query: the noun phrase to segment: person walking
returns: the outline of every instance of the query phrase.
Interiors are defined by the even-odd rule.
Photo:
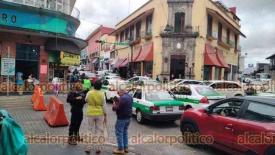
[[[91,87],[91,82],[87,77],[82,80],[83,82],[83,88],[84,90],[88,90],[89,91]]]
[[[54,87],[54,93],[57,97],[59,93],[60,79],[58,77],[54,77],[52,81],[52,83]]]
[[[132,96],[131,96],[127,93],[126,93],[125,89],[121,88],[120,89],[118,92],[118,94],[120,97],[118,101],[119,102],[113,102],[113,110],[116,111],[117,119],[115,127],[115,131],[117,142],[118,147],[113,150],[113,154],[121,154],[128,153],[128,127],[129,127],[132,114],[132,110],[133,100]]]
[[[70,103],[71,107],[71,122],[69,128],[69,138],[68,143],[71,145],[77,145],[77,141],[81,141],[79,131],[83,117],[83,106],[84,106],[86,102],[85,99],[87,92],[86,90],[82,91],[82,87],[80,82],[78,83],[77,83],[71,92],[70,91],[67,98],[67,102]]]
[[[94,89],[88,92],[86,96],[87,105],[87,109],[86,113],[88,120],[89,128],[90,128],[92,132],[92,136],[98,136],[98,138],[92,138],[93,140],[96,139],[98,140],[100,136],[103,137],[104,135],[104,125],[106,125],[107,121],[106,108],[105,93],[101,91],[102,85],[101,81],[97,80],[94,84]],[[91,149],[91,145],[89,144],[88,144],[85,151],[86,153],[90,153]],[[96,147],[96,152],[98,155],[101,151],[100,147]],[[95,142],[100,145],[99,142]]]

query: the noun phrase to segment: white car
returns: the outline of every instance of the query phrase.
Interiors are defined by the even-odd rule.
[[[212,80],[214,81],[209,81],[205,82],[206,85],[211,87],[220,93],[226,96],[227,98],[237,96],[244,96],[245,94],[244,90],[240,84],[236,82],[232,81],[226,81]]]
[[[136,76],[134,77],[133,77],[125,81],[125,82],[129,84],[133,84],[138,81],[150,80],[151,78],[150,77],[142,76]]]
[[[218,101],[226,98],[227,97],[219,93],[212,88],[208,86],[202,85],[198,85],[200,84],[195,85],[191,84],[192,85],[181,85],[176,87],[169,91],[178,99],[176,100],[182,101],[185,105],[185,109],[197,107],[206,107]]]
[[[112,102],[112,101],[114,97],[118,97],[117,91],[118,87],[120,87],[124,85],[125,85],[125,81],[118,77],[114,78],[106,79],[103,81],[103,88],[105,88],[105,93],[106,101],[108,102]]]

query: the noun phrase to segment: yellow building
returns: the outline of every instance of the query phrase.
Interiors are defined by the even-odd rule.
[[[201,80],[220,79],[225,79],[232,80],[236,78],[238,67],[239,37],[240,35],[244,36],[240,31],[240,19],[236,16],[236,12],[235,8],[227,9],[223,4],[209,0],[150,0],[134,12],[117,24],[115,30],[112,35],[116,36],[116,42],[126,42],[130,39],[130,46],[116,46],[116,50],[110,54],[115,56],[116,62],[113,67],[123,71],[128,71],[133,70],[133,72],[139,75],[150,74],[154,78],[159,75],[161,79],[184,78]]]

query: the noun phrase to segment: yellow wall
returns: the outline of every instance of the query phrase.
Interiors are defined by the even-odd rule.
[[[223,50],[223,54],[227,63],[230,64],[237,65],[238,63],[238,58],[237,53],[234,52],[234,48],[230,48],[230,50],[226,49],[221,46],[217,44],[217,40],[213,40],[211,41],[206,38],[207,32],[207,8],[209,8],[218,12],[228,21],[234,26],[238,29],[240,29],[240,25],[232,19],[234,17],[230,14],[227,14],[227,15],[223,12],[209,0],[195,0],[193,5],[192,14],[192,26],[198,28],[200,36],[196,39],[195,55],[195,70],[194,68],[195,75],[195,79],[200,80],[204,79],[203,78],[203,70],[202,72],[204,61],[204,56],[205,44],[209,42],[212,46],[217,47],[222,50]],[[218,18],[214,16],[213,19],[212,32],[217,34],[218,30],[218,22],[219,22]],[[228,28],[227,24],[221,21],[223,25],[223,36],[225,39],[226,35],[226,29]],[[234,42],[234,36],[233,29],[230,29],[230,40]],[[213,70],[211,75],[215,75],[214,70]],[[224,75],[225,74],[222,74],[222,79]]]
[[[237,55],[234,51],[234,48],[230,48],[230,50],[225,49],[217,44],[217,40],[210,41],[206,38],[207,32],[207,7],[218,12],[235,27],[238,29],[240,29],[239,21],[233,21],[233,14],[226,14],[222,11],[215,5],[209,0],[195,0],[193,5],[192,14],[192,26],[198,30],[200,35],[196,40],[195,55],[195,66],[194,71],[195,75],[195,79],[202,81],[203,77],[204,57],[205,43],[209,43],[213,46],[221,49],[225,52],[223,54],[228,64],[232,64],[237,65]],[[142,7],[116,25],[116,30],[117,30],[129,22],[133,20],[141,14],[146,11],[154,8],[152,26],[152,40],[148,41],[153,41],[154,45],[154,52],[153,75],[154,78],[161,73],[162,64],[162,40],[160,36],[161,31],[163,31],[168,21],[168,7],[167,0],[151,0]],[[118,58],[124,58],[130,56],[130,47],[121,46],[117,46],[118,52]],[[213,17],[213,32],[218,32],[218,18]],[[145,18],[142,20],[141,33],[145,32],[146,20]],[[226,37],[226,23],[223,23],[223,36]],[[232,30],[230,34],[230,40],[234,42],[234,35],[232,32],[235,30]],[[142,39],[140,44],[137,46],[139,46],[147,42],[146,40]],[[121,34],[118,31],[117,34]],[[129,27],[132,25],[128,25]],[[212,73],[214,75],[216,74]]]
[[[116,25],[116,29],[118,29],[121,27],[134,19],[144,12],[154,8],[153,16],[152,21],[152,39],[150,40],[145,40],[143,37],[146,30],[146,17],[142,19],[141,30],[141,36],[142,38],[140,44],[139,44],[135,46],[139,46],[145,44],[149,42],[153,42],[154,46],[153,48],[154,53],[153,66],[153,78],[154,78],[161,73],[162,61],[162,54],[161,56],[162,50],[162,41],[160,35],[161,32],[165,27],[167,23],[168,13],[168,7],[167,0],[151,0],[144,6],[140,9],[135,12],[120,23]],[[121,46],[117,46],[116,48],[118,52],[118,58],[124,58],[130,56],[131,51],[130,47]],[[116,33],[120,35],[120,32]],[[128,25],[129,27],[132,25]]]

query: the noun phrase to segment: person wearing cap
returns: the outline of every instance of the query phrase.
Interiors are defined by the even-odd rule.
[[[113,110],[116,111],[117,119],[115,126],[115,131],[117,142],[118,147],[113,150],[113,153],[116,154],[121,154],[128,153],[128,129],[130,124],[132,113],[133,98],[126,92],[125,88],[119,88],[118,93],[119,97],[120,96],[118,100],[113,102]]]
[[[104,136],[104,125],[106,126],[107,121],[106,110],[106,104],[105,95],[103,91],[101,91],[102,85],[101,81],[97,80],[94,84],[94,89],[89,91],[86,96],[87,106],[86,114],[88,119],[89,128],[91,129],[93,135],[91,136]],[[85,151],[86,153],[90,153],[91,149],[91,146],[88,144]],[[96,148],[96,152],[98,155],[101,151],[99,147]]]

